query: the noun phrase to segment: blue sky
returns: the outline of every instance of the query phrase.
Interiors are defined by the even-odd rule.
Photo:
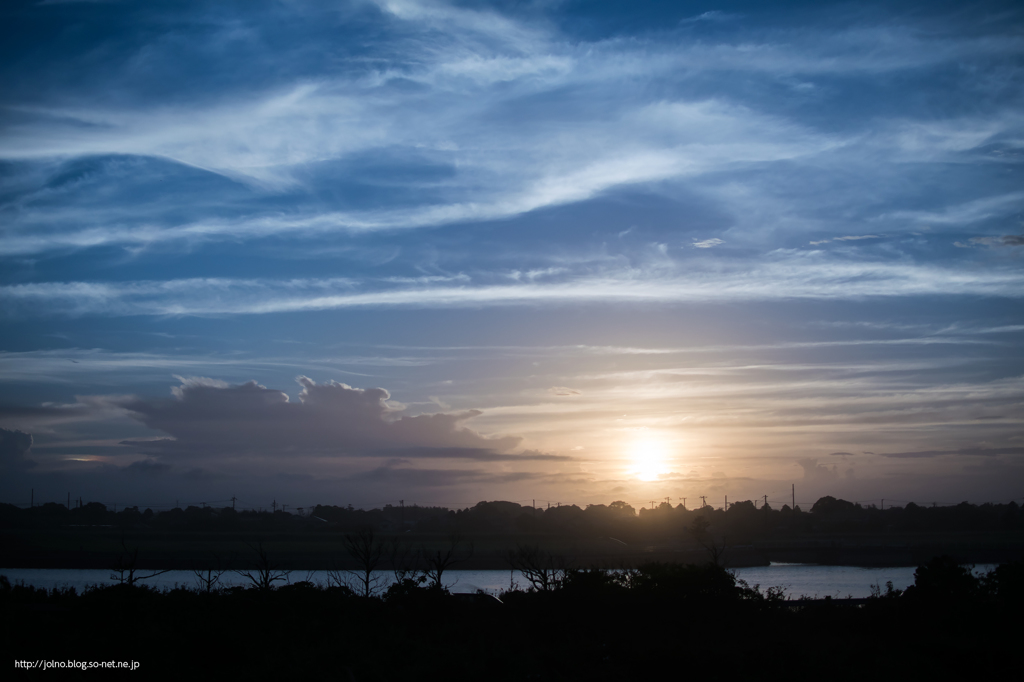
[[[28,488],[60,500],[68,493],[124,505],[239,497],[263,507],[271,499],[375,506],[400,499],[455,505],[495,498],[585,503],[707,496],[787,498],[792,483],[810,500],[826,493],[858,500],[981,501],[1013,498],[1023,473],[1024,187],[1024,13],[1013,3],[600,3],[290,2],[7,2],[0,13],[0,460],[3,498],[23,503]]]

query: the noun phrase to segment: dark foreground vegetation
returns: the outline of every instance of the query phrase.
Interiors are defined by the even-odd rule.
[[[963,562],[994,563],[1024,559],[1024,513],[1016,503],[943,506],[901,505],[865,506],[825,496],[806,509],[745,501],[731,503],[727,510],[705,506],[695,509],[665,503],[637,511],[625,502],[580,507],[570,505],[535,508],[511,502],[484,502],[458,511],[441,507],[391,506],[369,510],[321,505],[291,512],[190,506],[160,512],[132,507],[115,510],[95,501],[71,506],[49,503],[26,509],[0,503],[0,567],[107,568],[124,541],[142,550],[138,559],[147,567],[188,569],[232,556],[244,561],[252,545],[263,542],[283,564],[291,568],[326,569],[346,556],[337,552],[346,534],[370,526],[380,535],[405,538],[416,547],[440,547],[454,534],[475,543],[476,551],[459,568],[504,568],[504,553],[521,544],[539,545],[573,560],[576,566],[630,567],[655,560],[688,563],[704,561],[707,551],[716,552],[718,562],[734,567],[766,564],[770,561],[848,565],[913,566],[945,553]]]
[[[361,597],[346,586],[319,586],[302,581],[276,588],[270,583],[218,591],[215,582],[196,589],[155,590],[129,583],[77,592],[72,589],[41,590],[0,581],[0,608],[3,614],[3,649],[7,660],[138,661],[139,671],[103,671],[104,676],[232,675],[239,679],[450,680],[617,680],[703,676],[734,678],[741,676],[846,679],[941,679],[1011,671],[1018,661],[1024,591],[1024,562],[1005,564],[980,579],[946,556],[918,567],[915,584],[904,592],[880,586],[870,600],[790,601],[778,590],[747,586],[722,567],[655,563],[624,571],[570,570],[531,575],[531,583],[500,595],[449,595],[442,586],[408,576],[392,584],[381,597]]]

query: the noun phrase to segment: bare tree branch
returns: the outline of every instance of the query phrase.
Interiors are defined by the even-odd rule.
[[[565,577],[567,566],[563,557],[556,557],[549,552],[543,550],[537,545],[521,545],[517,543],[517,550],[507,552],[506,560],[512,569],[520,572],[531,584],[533,589],[539,591],[549,591],[557,588]]]
[[[121,545],[123,551],[117,555],[114,566],[110,575],[110,579],[118,581],[118,584],[133,586],[139,581],[149,579],[168,572],[170,569],[163,570],[154,572],[148,575],[136,575],[137,567],[138,547],[129,547],[122,536]]]
[[[192,571],[195,577],[197,587],[200,591],[208,594],[219,590],[220,588],[216,587],[222,576],[227,570],[226,566],[222,559],[221,555],[214,553],[214,562],[211,567],[204,569],[193,567]]]
[[[346,576],[358,587],[357,593],[368,598],[374,595],[383,585],[387,581],[385,577],[375,572],[385,553],[386,548],[385,543],[377,539],[372,527],[367,526],[360,529],[353,534],[346,534],[343,543],[344,549],[355,563],[357,568],[350,570],[343,571],[336,569],[329,570],[329,578],[334,584],[349,586],[350,580]]]
[[[421,547],[421,558],[427,567],[424,572],[430,587],[441,590],[445,589],[442,580],[443,574],[455,565],[472,557],[474,549],[474,543],[470,542],[467,549],[463,551],[463,541],[460,535],[456,533],[449,536],[448,545],[444,548],[431,552]]]
[[[250,571],[237,570],[237,574],[250,580],[255,588],[262,591],[268,591],[274,589],[273,582],[286,582],[290,575],[291,571],[281,570],[276,565],[272,564],[266,551],[260,542],[254,547],[248,543],[245,544],[257,554],[257,568]]]
[[[688,529],[689,535],[709,553],[712,563],[717,566],[722,566],[724,563],[724,556],[727,550],[727,545],[724,538],[719,540],[714,537],[710,531],[710,522],[703,516],[699,516],[694,518]]]

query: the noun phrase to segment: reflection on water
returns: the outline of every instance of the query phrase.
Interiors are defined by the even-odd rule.
[[[871,568],[774,563],[769,566],[735,569],[733,573],[752,586],[759,584],[762,590],[775,586],[783,587],[787,596],[794,598],[802,596],[821,598],[827,596],[860,598],[870,596],[871,585],[876,584],[884,588],[886,582],[891,581],[896,589],[903,589],[914,583],[915,567]],[[73,587],[80,591],[89,586],[114,584],[107,569],[0,569],[0,575],[6,575],[13,585],[19,582],[41,588]],[[513,583],[526,590],[530,584],[520,573],[500,570],[453,570],[444,573],[444,584],[453,592],[471,593],[480,590],[497,593],[508,590]],[[140,583],[160,589],[183,586],[196,589],[198,582],[192,571],[173,570]],[[328,585],[327,571],[292,571],[288,582],[309,581],[315,584]],[[250,586],[249,580],[233,572],[226,572],[221,577],[219,587]],[[975,574],[981,574],[993,569],[995,565],[977,565]],[[389,585],[393,578],[391,572],[379,572]]]
[[[739,569],[734,572],[751,586],[759,584],[763,590],[769,587],[781,586],[789,597],[796,598],[803,596],[818,598],[829,596],[836,598],[854,597],[861,598],[870,596],[870,586],[877,583],[883,590],[887,581],[891,581],[896,589],[904,589],[914,582],[915,567],[866,568],[860,567],[773,563],[769,566]]]
[[[19,582],[41,588],[73,587],[80,591],[90,586],[116,584],[109,569],[35,569],[14,568],[0,570],[0,575],[6,576],[13,585]],[[450,591],[471,593],[481,589],[487,591],[497,592],[509,589],[511,581],[518,581],[518,585],[524,589],[530,585],[518,572],[487,570],[472,571],[464,570],[445,571],[443,583]],[[197,588],[199,582],[195,573],[189,570],[172,570],[147,580],[141,580],[139,584],[159,589],[179,587]],[[287,582],[307,581],[323,586],[330,584],[328,571],[296,571],[290,573]],[[251,580],[235,572],[227,570],[220,578],[217,587],[252,586]],[[394,575],[389,571],[377,571],[385,587],[394,581]],[[351,581],[353,589],[362,589],[355,584],[357,579],[353,574]],[[142,570],[139,574],[146,575],[148,571]]]
[[[787,596],[794,599],[803,596],[814,598],[832,597],[837,598],[864,598],[870,596],[872,585],[877,585],[884,591],[886,582],[891,581],[896,589],[904,589],[913,584],[916,567],[897,567],[875,568],[805,564],[773,563],[767,566],[736,569],[733,573],[752,586],[759,584],[762,590],[775,586],[783,587]],[[996,565],[977,565],[973,571],[977,574],[982,574],[994,569]]]

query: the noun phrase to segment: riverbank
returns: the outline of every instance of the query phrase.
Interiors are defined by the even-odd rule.
[[[508,592],[501,603],[489,597],[455,596],[409,584],[393,589],[385,599],[363,599],[342,588],[322,589],[305,582],[274,589],[236,589],[220,592],[181,589],[163,592],[125,585],[85,592],[34,590],[0,583],[0,606],[5,614],[0,652],[17,661],[135,661],[140,672],[160,671],[161,675],[223,674],[258,679],[281,676],[316,679],[380,680],[438,678],[453,680],[636,680],[669,672],[687,676],[784,674],[799,678],[824,675],[841,680],[883,675],[914,678],[1001,673],[1016,663],[1021,566],[1009,566],[999,580],[969,578],[955,563],[937,560],[922,569],[913,590],[865,600],[788,601],[741,586],[722,568],[654,565],[625,579],[600,572],[577,572],[550,592]]]

